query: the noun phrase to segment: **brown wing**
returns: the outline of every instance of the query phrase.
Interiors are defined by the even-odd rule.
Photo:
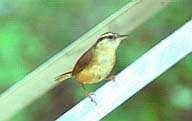
[[[72,75],[74,75],[78,73],[83,70],[87,65],[88,67],[88,64],[92,61],[95,48],[96,47],[92,47],[84,53],[77,62],[72,72]]]

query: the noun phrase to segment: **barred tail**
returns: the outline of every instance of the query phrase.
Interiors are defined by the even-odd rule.
[[[55,81],[60,82],[61,82],[68,79],[72,77],[72,72],[69,72],[65,73],[61,75],[58,76]]]

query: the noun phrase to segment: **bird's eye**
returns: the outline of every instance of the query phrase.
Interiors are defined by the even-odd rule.
[[[115,37],[111,35],[107,37],[110,39],[113,39]]]

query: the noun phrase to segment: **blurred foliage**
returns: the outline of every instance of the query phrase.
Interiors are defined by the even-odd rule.
[[[129,1],[105,0],[55,0],[1,0],[0,3],[0,83],[0,89],[1,93],[4,91],[48,59],[86,32],[127,3]],[[192,118],[192,82],[192,56],[190,55],[184,59],[160,77],[154,82],[141,91],[105,118],[102,121],[132,121],[136,120],[143,121],[190,121]],[[113,73],[117,73],[123,69],[129,64],[143,54],[162,39],[166,37],[188,20],[190,20],[192,15],[191,8],[192,0],[179,0],[167,1],[172,3],[170,6],[134,31],[128,40],[123,42],[118,50],[118,59],[116,67]],[[68,80],[49,92],[33,103],[11,119],[11,121],[51,121],[57,118],[65,111],[69,109],[81,99],[84,97],[83,91],[74,80]],[[103,82],[97,85],[88,86],[88,90],[94,90],[105,82]]]

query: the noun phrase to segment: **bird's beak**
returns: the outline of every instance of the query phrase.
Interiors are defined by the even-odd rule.
[[[121,40],[124,39],[125,39],[129,36],[127,35],[119,35],[117,38]]]
[[[123,37],[127,38],[129,36],[127,35],[119,35],[119,38],[125,38]]]

